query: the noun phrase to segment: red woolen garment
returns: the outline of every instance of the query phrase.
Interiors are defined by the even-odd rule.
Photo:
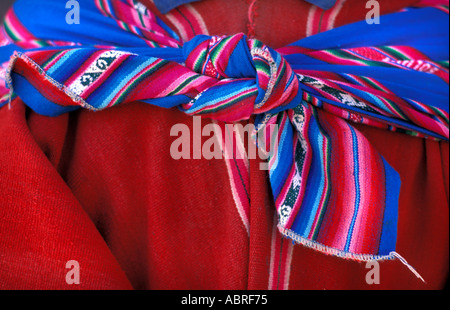
[[[176,109],[167,110],[142,103],[132,103],[96,112],[82,110],[52,118],[39,115],[26,108],[19,98],[0,110],[0,289],[441,289],[447,280],[449,261],[448,167],[449,163],[448,143],[423,139],[355,124],[401,176],[397,251],[424,277],[426,284],[420,281],[398,260],[380,262],[380,284],[368,284],[366,264],[323,254],[281,237],[277,229],[273,200],[266,171],[259,169],[260,160],[250,160],[247,194],[250,200],[248,231],[236,206],[225,159],[173,159],[170,153],[171,144],[177,138],[169,135],[174,124],[186,124],[193,132],[193,119]],[[367,10],[363,0],[338,0],[332,9],[324,11],[302,0],[271,1],[260,0],[252,4],[245,0],[226,1],[206,0],[181,7],[162,17],[167,23],[185,18],[193,24],[192,33],[179,33],[183,38],[205,30],[211,35],[245,32],[276,48],[306,36],[365,18]],[[79,262],[80,284],[66,283],[67,263],[73,260]],[[379,1],[382,12],[395,11],[418,1],[407,0],[395,1]],[[211,122],[203,118],[202,126]]]

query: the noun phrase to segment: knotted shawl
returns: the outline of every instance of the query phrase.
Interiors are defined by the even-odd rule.
[[[82,12],[80,24],[68,25],[65,18],[68,10],[59,0],[36,1],[18,0],[6,16],[1,33],[0,60],[3,64],[5,79],[0,88],[2,106],[18,95],[29,108],[42,115],[55,116],[82,108],[96,111],[122,104],[139,101],[165,108],[177,107],[185,113],[230,123],[255,117],[256,131],[277,123],[279,147],[268,158],[269,176],[281,233],[297,242],[329,254],[360,261],[398,258],[395,251],[400,177],[353,124],[360,123],[425,138],[447,140],[449,136],[448,103],[448,25],[448,6],[418,6],[382,16],[380,24],[371,24],[361,21],[305,38],[277,50],[243,34],[224,36],[198,35],[186,43],[153,13],[136,0],[109,0],[79,1]]]

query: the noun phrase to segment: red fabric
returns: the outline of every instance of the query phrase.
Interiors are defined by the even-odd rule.
[[[29,110],[17,99],[10,110],[5,106],[0,112],[0,289],[268,289],[270,278],[281,289],[282,279],[271,276],[273,222],[274,210],[266,172],[260,170],[258,160],[250,160],[250,230],[248,235],[236,209],[230,188],[226,166],[224,160],[185,159],[175,160],[170,157],[170,145],[176,138],[170,136],[170,128],[179,122],[192,128],[192,119],[176,109],[165,110],[140,103],[129,104],[99,112],[80,111],[54,118],[43,117]],[[365,280],[367,270],[365,264],[329,256],[299,245],[293,246],[288,289],[440,289],[448,276],[448,215],[448,143],[430,141],[359,125],[359,128],[400,174],[402,181],[400,202],[397,250],[427,280],[425,285],[398,261],[380,262],[380,284],[368,285]],[[273,1],[256,1],[253,32],[267,44],[276,47],[305,36],[309,4],[298,0]],[[249,1],[206,0],[192,4],[204,18],[210,34],[226,34],[230,32],[247,31]],[[336,26],[364,18],[366,10],[359,1],[347,0],[335,20]],[[65,280],[68,260],[77,260],[80,265],[80,285],[68,285]],[[394,10],[416,1],[398,1],[394,3],[380,0],[382,10]],[[287,249],[291,241],[281,238],[280,249]]]

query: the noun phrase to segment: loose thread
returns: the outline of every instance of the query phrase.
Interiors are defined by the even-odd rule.
[[[395,257],[401,261],[404,265],[408,267],[413,274],[417,276],[416,277],[420,279],[425,283],[427,283],[426,282],[418,272],[404,259],[401,255],[394,251],[389,253],[391,254],[389,255],[393,255],[391,256]]]
[[[411,272],[424,283],[427,283],[420,274],[404,259],[401,255],[394,251],[390,252],[389,255],[380,255],[382,256],[363,254],[357,254],[346,252],[333,248],[329,247],[306,238],[302,237],[290,230],[278,225],[279,230],[281,234],[297,243],[305,246],[319,251],[326,254],[337,256],[342,258],[351,259],[359,261],[366,261],[375,260],[379,261],[384,260],[391,260],[396,258],[400,260],[401,263],[408,267]]]

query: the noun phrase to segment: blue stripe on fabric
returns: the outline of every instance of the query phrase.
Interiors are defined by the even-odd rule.
[[[183,55],[182,49],[178,48],[165,47],[163,48],[157,48],[139,47],[135,48],[129,47],[122,47],[118,48],[115,48],[115,50],[136,54],[143,57],[145,56],[163,59],[177,62],[178,63],[184,63],[185,59]]]
[[[80,108],[80,106],[61,106],[54,103],[50,101],[46,98],[35,88],[22,76],[18,74],[13,72],[12,75],[13,87],[16,94],[21,98],[27,98],[25,103],[29,107],[35,112],[45,116],[49,116],[53,117],[76,110]]]
[[[69,51],[51,67],[45,72],[55,80],[64,85],[66,81],[74,75],[87,60],[91,57],[94,52],[99,51],[91,48],[83,48],[79,49],[77,48]]]
[[[306,70],[310,69],[319,71],[349,74],[366,77],[373,78],[393,92],[396,96],[409,98],[420,102],[424,102],[448,112],[449,108],[448,102],[449,92],[448,84],[439,77],[435,75],[423,72],[395,68],[377,67],[356,66],[330,65],[303,66],[300,64],[296,63],[291,65],[293,69]]]
[[[46,71],[52,78],[63,84],[66,80],[72,76],[80,67],[92,54],[95,51],[91,49],[74,49],[68,51],[53,65]]]
[[[190,113],[194,113],[203,108],[217,104],[230,98],[241,93],[257,89],[255,85],[254,80],[240,80],[229,84],[214,86],[209,89],[202,94],[196,101],[192,107],[187,110]]]
[[[343,85],[341,85],[342,88],[347,91],[351,91],[355,93],[355,95],[371,103],[375,106],[380,108],[381,109],[390,113],[392,113],[382,100],[375,96],[370,93],[356,89]],[[360,85],[361,85],[359,81],[355,80],[352,76],[346,74],[345,78],[355,84]]]
[[[397,235],[398,211],[398,201],[400,194],[401,182],[399,174],[386,162],[383,157],[384,168],[386,183],[386,199],[380,241],[378,253],[380,255],[388,255],[391,251],[395,251],[396,247]]]
[[[356,107],[352,107],[329,99],[321,96],[317,91],[305,85],[302,85],[303,90],[309,92],[320,100],[328,103],[340,108],[351,111],[368,115],[376,119],[382,120],[394,126],[400,127],[404,127],[409,129],[426,135],[431,137],[435,137],[442,140],[448,141],[448,138],[435,133],[429,130],[420,127],[411,123],[398,119],[371,112],[368,112]]]
[[[246,37],[243,39],[238,41],[229,58],[227,66],[224,72],[227,76],[235,78],[257,78],[255,66],[253,62],[252,57],[247,44]]]
[[[200,1],[198,0],[153,0],[155,5],[160,12],[164,14],[165,14],[178,7],[179,6],[190,3]]]
[[[349,229],[345,246],[344,251],[348,252],[351,243],[354,227],[358,213],[360,204],[360,198],[359,169],[359,158],[357,141],[357,137],[354,129],[348,124],[348,128],[350,129],[352,137],[352,146],[354,167],[355,193],[355,202],[354,211]]]
[[[67,24],[66,17],[68,11],[65,7],[65,1],[57,0],[35,1],[37,0],[17,0],[14,4],[14,10],[18,18],[25,27],[37,38],[44,38],[47,40],[57,40],[71,42],[76,42],[85,45],[103,45],[144,47],[148,47],[144,40],[132,33],[124,30],[119,26],[115,20],[107,16],[103,15],[92,0],[77,0],[80,4],[80,24]],[[95,26],[95,31],[91,31],[93,26]]]
[[[276,163],[272,166],[269,172],[272,190],[274,197],[278,197],[284,184],[284,182],[287,178],[292,167],[293,161],[293,128],[288,119],[285,123],[284,127],[280,129],[282,133],[280,139],[277,152],[277,159]]]
[[[150,99],[141,100],[139,101],[143,102],[156,106],[164,108],[171,108],[184,104],[186,104],[192,99],[185,95],[175,95],[173,96]],[[181,107],[178,108],[182,111],[183,111]]]
[[[0,46],[0,63],[3,63],[9,61],[11,56],[13,55],[15,51],[19,52],[23,52],[25,50],[13,44],[10,44],[5,46]]]
[[[365,20],[335,28],[334,29],[304,38],[289,45],[299,46],[315,50],[332,49],[338,49],[368,46],[388,46],[395,42],[395,45],[402,45],[411,46],[419,50],[432,59],[449,59],[449,37],[448,33],[449,25],[449,19],[448,14],[432,7],[427,7],[405,12],[399,12],[382,15],[380,24],[368,24]],[[409,28],[405,31],[405,25]]]
[[[305,1],[315,5],[321,8],[322,9],[327,10],[331,8],[335,5],[336,1],[337,0],[305,0]]]
[[[160,18],[156,16],[156,21],[158,25],[162,28],[173,38],[178,41],[182,41],[181,40],[178,34],[172,29],[163,22]]]
[[[370,103],[374,106],[379,108],[389,113],[393,112],[384,104],[382,100],[381,100],[375,96],[367,92],[349,87],[345,85],[341,85],[341,88],[346,91],[350,93],[352,93],[356,96]]]
[[[158,59],[154,58],[142,59],[142,57],[138,57],[139,61],[134,58],[130,57],[125,60],[119,65],[108,78],[108,82],[104,83],[90,95],[86,100],[93,106],[97,108],[101,109],[105,107],[113,100],[114,96],[123,89],[128,82],[132,79],[141,71],[146,67],[153,63]]]
[[[325,174],[323,162],[324,160],[323,151],[323,144],[324,140],[316,119],[311,119],[308,134],[312,151],[312,160],[306,186],[305,194],[299,213],[294,222],[291,229],[302,236],[307,237],[310,233],[315,216],[320,205],[320,201],[325,185]]]
[[[269,171],[269,177],[273,178],[272,177],[273,175],[275,170],[276,170],[281,158],[283,150],[283,147],[279,147],[285,144],[286,137],[287,131],[284,129],[286,129],[288,125],[287,123],[289,122],[285,122],[284,127],[280,129],[282,130],[279,132],[281,132],[280,139],[278,143],[277,153],[275,162],[272,164],[272,168]]]

